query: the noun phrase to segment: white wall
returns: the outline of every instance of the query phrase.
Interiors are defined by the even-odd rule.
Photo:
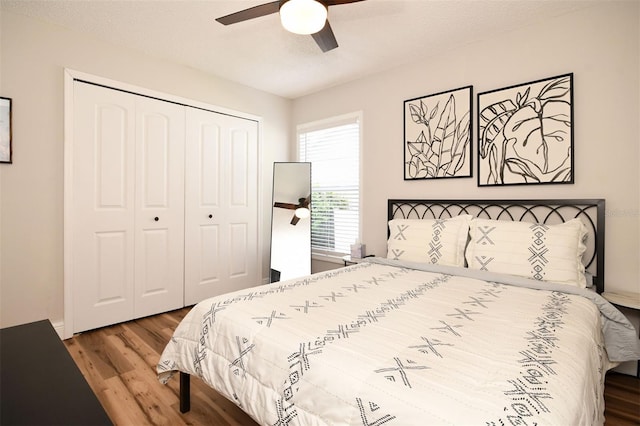
[[[386,200],[392,198],[607,198],[606,285],[607,290],[640,291],[640,219],[639,215],[640,107],[640,2],[608,2],[545,22],[533,23],[514,32],[471,42],[444,55],[397,68],[295,100],[292,126],[358,110],[363,110],[363,238],[368,254],[386,255]],[[464,179],[403,181],[403,100],[469,85],[474,85],[474,105],[477,93],[562,74],[574,72],[574,119],[575,185],[534,185],[478,188],[476,178]],[[476,161],[475,143],[477,124],[474,112],[474,169]],[[327,265],[314,263],[314,270],[325,269]]]
[[[2,198],[0,209],[1,230],[0,251],[2,255],[0,266],[0,326],[4,327],[45,318],[60,322],[63,315],[63,69],[69,68],[146,88],[263,117],[261,181],[263,214],[263,277],[268,277],[272,162],[289,160],[291,101],[181,66],[118,47],[52,25],[4,11],[0,17],[1,95],[13,98],[13,128],[14,148],[13,165],[0,165],[0,191]]]

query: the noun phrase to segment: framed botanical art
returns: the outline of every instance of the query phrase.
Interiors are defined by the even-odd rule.
[[[472,135],[472,85],[460,88],[404,101],[404,180],[468,177],[472,177],[471,141]]]
[[[12,163],[12,117],[11,112],[12,102],[11,98],[0,97],[0,163]]]
[[[573,109],[573,73],[562,75],[478,94],[478,186],[514,185],[523,184],[574,184]]]

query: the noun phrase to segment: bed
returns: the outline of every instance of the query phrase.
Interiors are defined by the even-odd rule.
[[[620,362],[640,358],[640,348],[634,328],[620,312],[598,295],[604,291],[605,200],[584,200],[388,200],[387,257],[369,258],[358,264],[297,279],[247,289],[208,299],[197,304],[179,325],[160,358],[157,369],[160,382],[165,383],[179,371],[181,387],[181,411],[189,411],[189,379],[193,374],[239,406],[261,425],[450,425],[603,424],[603,385],[605,372]]]

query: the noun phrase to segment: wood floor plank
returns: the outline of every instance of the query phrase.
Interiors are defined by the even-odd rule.
[[[188,312],[190,307],[158,315],[79,334],[65,341],[65,345],[114,424],[124,426],[165,425],[180,426],[184,425],[251,426],[258,424],[232,402],[193,376],[191,382],[191,412],[179,413],[179,381],[176,376],[163,386],[157,379],[156,365],[175,328]],[[616,373],[608,373],[605,380],[605,426],[640,426],[640,379]]]
[[[92,363],[103,379],[107,379],[116,376],[120,373],[133,370],[134,368],[120,351],[116,350],[111,342],[108,338],[111,334],[109,328],[103,328],[79,334],[77,340],[85,354],[90,357]]]
[[[633,425],[640,425],[640,379],[630,376],[611,372],[607,374],[605,385],[605,414],[606,424],[609,425],[609,418],[616,422],[615,424],[620,426]]]
[[[153,424],[141,408],[139,403],[131,393],[119,376],[105,380],[106,390],[96,394],[98,398],[114,423],[116,425],[149,425]]]
[[[182,423],[183,420],[179,412],[171,405],[175,403],[175,395],[166,389],[158,387],[158,380],[154,377],[149,377],[145,374],[140,374],[136,371],[121,374],[122,380],[126,388],[136,401],[138,406],[148,420],[147,424],[160,425],[173,425]]]
[[[147,318],[135,321],[131,321],[126,324],[130,329],[148,345],[158,354],[161,354],[168,341],[159,329],[153,328],[155,323]]]
[[[96,395],[105,389],[105,380],[93,362],[94,356],[86,352],[80,342],[79,336],[64,341],[66,347],[72,357],[90,386]]]
[[[136,369],[141,369],[145,367],[155,372],[158,360],[158,354],[154,349],[150,347],[138,336],[128,328],[125,328],[123,332],[111,335],[109,338],[114,346],[123,352],[123,355],[134,365]]]

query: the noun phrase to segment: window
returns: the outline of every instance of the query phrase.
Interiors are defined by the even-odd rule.
[[[311,227],[312,251],[314,255],[334,256],[341,257],[350,253],[350,245],[359,240],[360,216],[360,133],[361,112],[303,125],[298,127],[298,149],[299,161],[312,162],[312,191],[311,206],[312,216]]]

